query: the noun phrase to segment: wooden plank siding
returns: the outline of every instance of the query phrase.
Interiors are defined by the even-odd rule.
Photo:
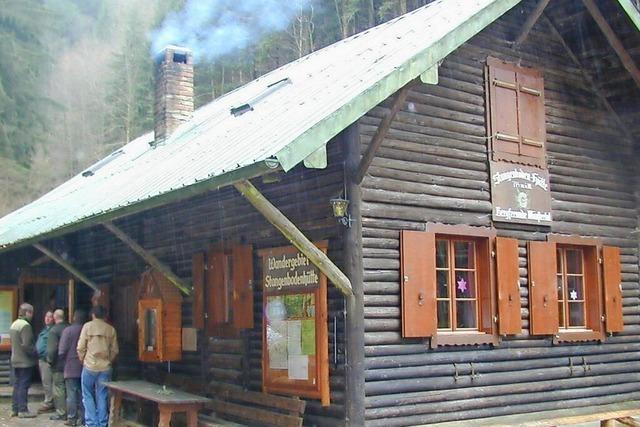
[[[638,235],[633,233],[638,224],[633,157],[621,131],[608,125],[614,122],[549,31],[539,22],[517,52],[504,41],[517,32],[524,18],[516,8],[451,54],[439,68],[439,85],[419,85],[411,89],[403,108],[399,111],[362,184],[363,202],[362,211],[365,297],[366,419],[369,426],[394,426],[451,421],[616,402],[640,398],[640,377],[637,368],[640,357],[640,290],[638,284]],[[518,239],[519,273],[522,333],[503,339],[499,346],[444,346],[431,350],[427,339],[402,339],[400,276],[400,230],[425,230],[425,222],[491,226],[491,208],[485,120],[484,66],[487,55],[544,71],[547,145],[552,197],[553,221],[552,228],[495,224],[498,236]],[[624,332],[607,337],[603,345],[593,342],[553,344],[550,336],[530,336],[526,240],[546,240],[547,233],[575,234],[601,237],[604,244],[621,248]],[[363,154],[391,101],[392,96],[359,121]]]
[[[263,248],[282,246],[289,244],[275,228],[270,224],[232,188],[226,188],[183,202],[165,206],[115,222],[119,227],[173,270],[179,277],[190,281],[192,273],[192,257],[194,253],[207,251],[210,244],[226,241],[253,245],[254,251],[254,324],[253,329],[243,331],[235,338],[207,337],[203,331],[198,334],[198,352],[183,352],[183,360],[171,363],[171,372],[186,375],[195,379],[206,378],[210,384],[227,383],[242,386],[257,391],[261,390],[262,315],[261,266],[257,251]],[[276,184],[263,184],[259,179],[254,182],[268,199],[286,215],[313,241],[329,240],[329,256],[340,267],[343,259],[341,227],[332,215],[329,200],[342,192],[344,175],[340,143],[329,143],[329,167],[324,170],[313,170],[299,167],[288,173]],[[76,233],[71,237],[77,241],[78,266],[90,276],[102,284],[138,277],[145,267],[140,258],[99,227]],[[330,285],[328,299],[328,318],[331,406],[323,408],[318,401],[308,400],[305,413],[306,422],[321,426],[333,426],[344,417],[344,301],[340,292]],[[183,297],[183,327],[193,326],[193,305],[192,296]],[[159,378],[159,372],[167,372],[167,363],[157,365],[143,364],[144,377]],[[125,349],[124,360],[119,360],[119,365],[135,364],[136,351],[129,352]]]

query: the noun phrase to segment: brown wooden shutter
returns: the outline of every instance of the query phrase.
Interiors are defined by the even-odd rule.
[[[193,294],[193,307],[192,311],[193,321],[193,327],[200,329],[204,328],[205,324],[204,319],[204,294],[205,272],[205,253],[195,253],[192,258],[192,272]]]
[[[436,281],[435,258],[435,233],[412,231],[401,231],[401,285],[402,307],[402,337],[426,337],[434,335],[437,329]]]
[[[497,283],[498,289],[498,308],[499,332],[501,335],[514,334],[519,334],[521,330],[520,296],[519,287],[518,243],[517,239],[497,237],[496,242]]]
[[[616,247],[609,247],[605,246],[602,251],[603,261],[604,292],[605,302],[605,319],[607,332],[619,332],[623,331],[622,296],[621,283],[620,249]]]
[[[542,167],[546,167],[545,156],[545,147],[546,133],[544,99],[544,81],[540,71],[506,63],[496,58],[488,57],[487,62],[487,100],[489,132],[492,137],[492,160],[503,160]]]
[[[254,327],[253,302],[253,247],[250,245],[239,245],[233,247],[232,255],[233,259],[233,322],[235,327],[239,329],[249,329]]]
[[[519,132],[521,140],[520,151],[521,155],[533,158],[531,163],[540,166],[544,165],[544,144],[546,139],[545,120],[544,93],[544,84],[541,76],[533,71],[526,72],[518,72],[517,76],[518,84],[518,112]]]
[[[558,312],[556,247],[555,242],[528,242],[529,294],[530,330],[532,335],[543,335],[556,334],[559,329]]]
[[[497,160],[501,158],[500,153],[507,153],[517,156],[519,155],[519,136],[518,127],[517,82],[516,73],[511,66],[507,66],[499,60],[492,58],[487,58],[489,80],[488,84],[489,88],[491,133],[494,136],[493,141],[494,159]]]
[[[207,287],[207,328],[210,333],[218,326],[225,322],[226,312],[226,296],[224,282],[224,277],[225,257],[223,252],[211,252],[208,254],[206,279]]]

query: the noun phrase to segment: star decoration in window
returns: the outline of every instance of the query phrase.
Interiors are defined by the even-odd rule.
[[[572,290],[570,293],[570,297],[572,300],[576,300],[578,296],[577,295],[577,294],[576,290]]]
[[[457,284],[458,290],[463,293],[467,290],[467,283],[465,279],[461,277],[461,278],[458,279]]]

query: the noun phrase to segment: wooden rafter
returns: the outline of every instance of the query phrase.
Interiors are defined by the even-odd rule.
[[[353,296],[353,292],[350,281],[342,271],[297,228],[291,221],[261,194],[257,188],[247,180],[243,180],[234,184],[235,188],[274,226],[323,273],[343,294],[349,297]]]
[[[31,262],[30,265],[31,267],[35,267],[46,263],[52,260],[46,255],[42,255],[42,256]]]
[[[532,28],[542,15],[547,5],[549,4],[550,0],[539,0],[533,12],[529,15],[527,19],[523,25],[520,33],[514,41],[514,47],[521,45],[527,38]]]
[[[635,64],[633,60],[602,14],[593,0],[582,0],[585,6],[596,23],[599,27],[618,56],[624,66],[631,75],[636,84],[640,87],[640,71]]]
[[[581,72],[582,76],[587,82],[604,105],[607,110],[612,116],[620,129],[631,142],[634,138],[622,121],[620,117],[609,102],[605,95],[598,87],[594,81],[584,68],[576,55],[568,45],[555,25],[547,16],[543,15],[542,19],[544,19],[553,34],[562,45],[570,59],[571,59]]]
[[[409,83],[397,92],[390,109],[384,117],[377,129],[367,149],[360,162],[355,178],[355,182],[360,185],[367,171],[375,156],[377,151],[387,134],[391,124],[396,115],[404,103],[408,95],[409,90],[413,83]]]
[[[54,252],[40,243],[37,243],[32,246],[47,256],[66,270],[75,277],[90,287],[95,291],[101,292],[98,285],[81,272],[70,263]]]
[[[148,264],[157,270],[163,275],[175,286],[186,295],[190,295],[190,287],[167,266],[152,254],[141,246],[134,240],[111,222],[104,222],[103,226],[124,243],[144,260]]]

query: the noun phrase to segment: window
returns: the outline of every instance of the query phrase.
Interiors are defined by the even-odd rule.
[[[438,329],[451,331],[462,330],[478,330],[478,305],[476,276],[476,242],[472,240],[455,238],[437,238],[436,243],[437,306]]]
[[[493,161],[501,160],[530,165],[544,168],[546,164],[545,159],[545,142],[546,138],[544,98],[544,83],[541,71],[506,63],[498,59],[489,57],[487,61],[487,101],[488,131],[491,138],[491,146]]]
[[[556,251],[557,271],[557,278],[559,325],[559,329],[582,328],[586,328],[585,305],[585,280],[583,250],[579,247],[565,247],[557,245]]]
[[[498,334],[514,334],[520,332],[520,305],[518,271],[518,245],[515,239],[496,238],[494,230],[465,226],[453,226],[438,224],[427,224],[427,231],[405,231],[401,232],[402,322],[402,335],[408,338],[431,337],[431,345],[496,343]],[[493,262],[492,253],[495,244],[496,263]],[[495,276],[493,269],[498,266]]]
[[[622,330],[622,296],[621,292],[619,250],[615,248],[603,247],[598,239],[573,236],[550,235],[547,242],[529,242],[528,254],[529,260],[529,285],[530,323],[531,333],[535,335],[554,335],[557,341],[604,340],[604,332],[618,332]]]

